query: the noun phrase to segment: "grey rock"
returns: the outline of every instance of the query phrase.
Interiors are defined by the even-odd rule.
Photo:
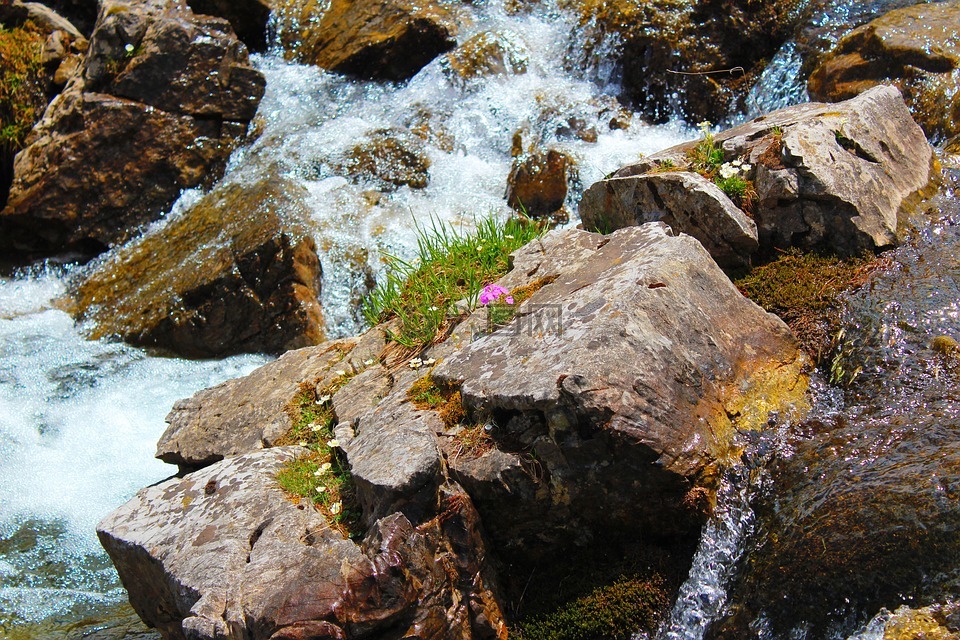
[[[848,101],[832,104],[809,103],[783,109],[714,135],[727,163],[740,158],[754,167],[749,177],[758,195],[753,210],[761,252],[792,247],[829,249],[845,256],[896,245],[899,216],[917,202],[937,179],[932,148],[912,118],[896,88],[880,85]],[[660,193],[671,194],[675,201],[664,196],[664,208],[684,211],[682,219],[674,214],[673,230],[698,235],[692,221],[702,226],[707,211],[689,211],[689,194],[660,185],[673,179],[673,173],[652,173],[665,159],[677,166],[687,163],[687,152],[698,143],[694,141],[663,151],[626,167],[589,189],[579,212],[587,228],[619,228],[630,221],[619,212],[633,202],[617,203],[606,194],[624,192],[623,188],[604,183],[641,176]],[[647,190],[637,189],[636,209],[642,209]]]
[[[571,230],[550,234],[515,255],[514,278],[559,275],[522,304],[512,322],[450,354],[433,372],[438,382],[461,385],[464,404],[473,417],[493,424],[496,464],[451,462],[452,473],[470,490],[493,538],[502,547],[533,552],[533,545],[587,540],[599,531],[642,529],[666,537],[695,531],[702,520],[683,506],[684,495],[697,484],[709,488],[717,465],[735,460],[739,450],[733,435],[739,430],[765,428],[769,411],[802,412],[806,407],[804,361],[791,332],[781,321],[741,296],[697,240],[685,235],[674,237],[664,223],[650,223],[606,236]]]
[[[615,177],[596,183],[585,192],[580,203],[581,218],[586,228],[603,224],[609,230],[661,220],[674,229],[688,234],[698,239],[721,266],[731,267],[749,264],[749,258],[759,249],[756,224],[725,195],[717,185],[695,173],[678,171],[635,176]]]
[[[437,488],[433,497],[435,518],[413,522],[397,513],[376,522],[363,546],[342,537],[306,500],[295,504],[277,485],[274,477],[284,464],[307,451],[295,446],[261,451],[223,461],[180,479],[174,478],[144,490],[98,524],[98,536],[116,566],[135,610],[147,624],[157,627],[167,640],[350,638],[381,638],[400,631],[404,636],[435,640],[503,636],[505,628],[485,555],[477,514],[461,488],[449,482]]]

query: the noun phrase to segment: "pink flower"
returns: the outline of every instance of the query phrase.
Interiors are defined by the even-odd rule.
[[[513,304],[514,300],[509,294],[509,291],[503,287],[495,284],[491,284],[484,287],[480,295],[480,303],[485,306],[500,299],[502,296],[506,295],[504,301],[508,304]]]

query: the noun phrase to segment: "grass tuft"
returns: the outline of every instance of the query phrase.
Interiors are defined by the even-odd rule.
[[[438,336],[461,312],[454,307],[457,302],[465,299],[471,309],[475,307],[481,288],[507,273],[509,254],[540,236],[546,227],[526,219],[511,219],[504,223],[488,217],[479,223],[475,232],[465,236],[457,235],[452,228],[435,220],[430,229],[419,229],[418,257],[411,263],[394,256],[387,256],[387,273],[385,281],[376,287],[367,300],[363,310],[366,320],[372,325],[394,318],[400,321],[399,331],[387,335],[389,339],[408,349],[419,349],[434,342]]]

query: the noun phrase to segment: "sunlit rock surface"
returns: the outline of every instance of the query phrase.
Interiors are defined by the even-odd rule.
[[[225,20],[194,15],[182,0],[152,0],[131,5],[118,1],[104,3],[84,61],[62,94],[53,101],[16,159],[9,201],[0,215],[0,246],[9,251],[46,254],[71,249],[93,254],[130,237],[137,227],[160,217],[186,188],[212,184],[219,176],[230,153],[244,135],[265,88],[263,76],[249,66],[247,52]]]
[[[954,2],[935,2],[895,10],[846,35],[811,74],[808,85],[811,96],[816,100],[835,101],[848,99],[877,84],[891,83],[899,88],[915,119],[928,135],[936,139],[948,138],[960,133],[960,18],[960,7]]]
[[[588,188],[581,201],[580,214],[585,227],[609,230],[660,219],[676,230],[696,236],[724,264],[748,263],[751,248],[744,233],[755,222],[760,251],[797,247],[805,249],[826,248],[845,256],[896,246],[902,215],[936,182],[933,151],[894,87],[881,86],[838,104],[809,103],[780,110],[715,135],[715,143],[722,151],[724,162],[742,161],[751,167],[743,175],[756,191],[751,221],[736,215],[735,206],[715,186],[704,180],[692,190],[675,188],[676,168],[687,168],[697,140],[665,150],[626,167]]]
[[[135,344],[163,347],[181,355],[208,357],[243,352],[278,352],[321,342],[325,333],[320,305],[321,269],[303,201],[302,187],[283,180],[267,180],[253,185],[223,185],[187,210],[109,255],[83,273],[75,287],[76,315],[87,324],[91,337],[115,336]]]
[[[407,0],[334,0],[328,4],[309,0],[280,0],[277,4],[282,24],[281,39],[286,50],[298,60],[335,72],[366,78],[398,81],[410,78],[434,58],[455,47],[456,23],[447,6],[432,1],[414,2]]]

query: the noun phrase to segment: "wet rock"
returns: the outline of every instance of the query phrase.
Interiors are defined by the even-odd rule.
[[[430,160],[427,156],[425,147],[421,140],[406,130],[398,129],[379,129],[369,133],[364,140],[348,151],[340,169],[357,181],[373,182],[381,191],[393,191],[402,186],[407,186],[417,189],[425,188],[429,181]]]
[[[568,191],[568,184],[577,179],[576,164],[570,155],[560,150],[552,149],[536,149],[518,156],[514,158],[511,172],[507,180],[507,204],[516,211],[521,211],[534,218],[542,218],[547,217],[558,223],[564,222],[570,217],[564,206]]]
[[[488,422],[495,447],[471,463],[467,454],[450,463],[453,474],[472,494],[496,547],[522,563],[552,548],[642,532],[646,541],[688,536],[698,531],[704,515],[683,506],[686,494],[699,485],[710,495],[717,465],[738,458],[735,431],[764,428],[770,411],[804,407],[804,361],[789,328],[740,295],[699,243],[690,236],[673,237],[665,224],[653,223],[603,236],[575,230],[554,232],[514,254],[514,270],[499,283],[509,289],[537,278],[557,278],[539,288],[506,326],[446,356],[432,374],[440,384],[459,385],[466,410],[481,423]]]
[[[43,4],[49,7],[58,14],[71,22],[84,36],[88,37],[92,34],[98,14],[98,0],[44,0]],[[35,5],[41,3],[22,3]]]
[[[367,78],[397,81],[407,80],[435,58],[455,46],[456,25],[448,10],[443,5],[432,2],[411,2],[407,0],[366,0],[359,2],[348,0],[334,0],[325,8],[313,0],[283,0],[278,3],[279,14],[286,28],[280,33],[285,49],[299,60],[335,72]]]
[[[769,59],[790,36],[796,23],[795,2],[787,0],[759,3],[749,0],[688,2],[677,0],[609,3],[596,0],[568,0],[564,3],[578,16],[581,36],[575,39],[578,51],[571,51],[571,59],[583,67],[596,67],[609,62],[611,48],[622,80],[622,97],[626,103],[657,122],[666,122],[678,110],[692,122],[706,119],[717,121],[730,113],[743,110],[747,89]]]
[[[188,210],[113,253],[84,273],[74,288],[78,317],[86,324],[90,337],[117,336],[135,344],[163,347],[185,356],[206,357],[243,352],[279,352],[323,341],[323,322],[319,302],[321,268],[307,222],[309,213],[302,201],[302,188],[275,178],[247,186],[223,185]]]
[[[272,5],[268,0],[188,0],[191,9],[197,14],[216,16],[228,20],[240,40],[253,51],[264,51],[267,45],[266,31]]]
[[[289,500],[276,484],[275,475],[286,462],[307,451],[291,446],[228,459],[182,478],[174,478],[144,490],[100,523],[97,534],[114,562],[138,614],[167,638],[206,640],[235,636],[255,639],[330,638],[378,638],[394,632],[426,639],[505,638],[505,629],[484,563],[484,548],[475,511],[459,486],[447,483],[436,492],[436,518],[415,523],[397,513],[379,521],[362,546],[342,537],[310,504]]]
[[[897,243],[898,216],[911,207],[936,181],[933,151],[894,87],[882,86],[870,90],[849,101],[835,104],[810,103],[784,109],[715,135],[715,144],[722,149],[725,163],[739,159],[752,166],[746,177],[757,193],[752,210],[761,252],[794,246],[806,249],[826,248],[845,256],[889,247]],[[713,214],[727,210],[718,205],[691,211],[686,203],[694,195],[669,187],[676,179],[673,169],[689,166],[689,152],[699,143],[695,141],[672,148],[621,169],[588,189],[581,202],[580,215],[586,227],[608,230],[651,219],[643,205],[651,186],[664,203],[655,202],[658,211],[685,212],[683,221],[674,212],[675,230],[699,237],[708,248],[718,246],[719,238],[704,233],[705,228],[723,229]],[[728,250],[714,257],[727,263]],[[723,200],[713,191],[714,202]]]
[[[159,217],[186,188],[211,184],[219,175],[231,150],[243,136],[264,90],[264,78],[249,66],[246,50],[223,19],[194,15],[182,0],[153,0],[130,5],[115,1],[105,3],[83,63],[62,94],[53,101],[16,160],[10,198],[0,217],[0,246],[7,251],[48,254],[69,249],[94,254],[130,237],[138,227]]]
[[[748,265],[751,257],[759,248],[755,223],[727,197],[717,185],[696,173],[671,171],[637,176],[609,178],[595,184],[584,193],[580,203],[581,220],[585,227],[607,231],[658,220],[662,221],[675,230],[687,233],[698,239],[721,267],[732,267]]]
[[[915,119],[929,136],[939,141],[960,133],[960,40],[956,37],[960,28],[960,7],[951,2],[936,2],[895,10],[855,30],[843,38],[810,76],[808,86],[811,96],[822,101],[838,101],[848,99],[878,84],[892,83],[899,88]]]
[[[521,74],[526,73],[529,55],[522,40],[514,33],[505,31],[493,32],[488,31],[477,34],[466,41],[444,57],[445,69],[449,70],[450,75],[463,81],[484,76]]]

